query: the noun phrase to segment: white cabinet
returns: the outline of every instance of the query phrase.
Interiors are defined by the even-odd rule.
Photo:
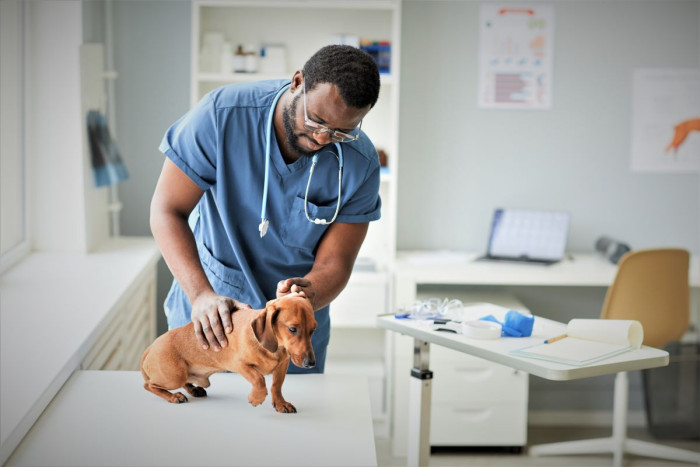
[[[371,382],[373,410],[376,423],[385,421],[386,405],[385,334],[376,330],[375,317],[390,310],[392,267],[396,249],[396,175],[398,167],[398,116],[401,0],[291,0],[285,1],[259,0],[193,0],[192,6],[191,75],[191,104],[195,105],[207,92],[229,83],[267,79],[290,78],[321,46],[340,42],[365,41],[390,42],[390,67],[381,74],[381,87],[378,102],[363,121],[362,127],[378,149],[387,153],[387,164],[382,170],[380,189],[382,201],[382,219],[371,224],[358,258],[358,268],[354,271],[346,288],[331,306],[331,320],[334,328],[326,366],[327,372],[367,375]],[[221,50],[237,50],[239,45],[244,50],[266,50],[285,57],[281,66],[256,56],[258,72],[234,72],[232,68],[237,68],[228,55],[220,60]],[[362,357],[362,363],[357,365],[357,346],[373,350]],[[269,72],[271,66],[278,71]],[[388,433],[387,428],[378,432]]]
[[[156,281],[156,269],[154,264],[143,275],[135,289],[110,314],[101,325],[102,331],[97,339],[81,362],[80,369],[89,370],[139,370],[141,354],[152,343],[156,336],[155,322],[156,316],[156,299],[155,295]]]

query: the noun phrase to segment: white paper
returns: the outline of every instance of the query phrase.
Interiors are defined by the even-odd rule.
[[[639,172],[689,172],[700,171],[700,131],[690,131],[682,143],[676,147],[669,147],[674,139],[677,125],[693,120],[700,119],[700,69],[637,69],[633,76],[633,98],[631,144],[631,170]]]
[[[514,4],[482,3],[480,10],[479,63],[479,79],[477,103],[480,108],[523,109],[550,109],[552,104],[554,6],[550,4]]]
[[[567,337],[548,344],[539,344],[512,352],[515,355],[539,359],[578,366],[588,364],[614,356],[640,347],[643,340],[643,330],[640,322],[634,320],[574,319],[567,326]]]

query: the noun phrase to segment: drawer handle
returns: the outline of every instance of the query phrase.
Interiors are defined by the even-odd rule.
[[[489,379],[493,374],[493,368],[466,368],[456,368],[456,372],[462,376],[465,379],[471,382],[482,381]]]
[[[454,410],[464,421],[472,423],[484,422],[491,417],[492,413],[492,409],[477,409],[455,408]]]

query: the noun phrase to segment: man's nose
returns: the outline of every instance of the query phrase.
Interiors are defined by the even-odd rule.
[[[331,133],[329,132],[323,132],[321,133],[315,133],[313,134],[313,138],[319,146],[320,145],[326,145],[332,142],[331,139]]]

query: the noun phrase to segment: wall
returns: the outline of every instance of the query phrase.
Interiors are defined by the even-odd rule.
[[[157,148],[167,128],[189,109],[190,19],[190,1],[172,1],[146,0],[141,1],[113,1],[115,67],[119,74],[115,87],[118,143],[123,158],[130,173],[129,179],[119,185],[120,198],[124,206],[121,216],[121,234],[126,235],[151,235],[149,224],[150,201],[165,158]],[[162,259],[158,267],[157,307],[158,313],[158,334],[168,329],[162,311],[162,305],[173,278]]]
[[[634,67],[698,67],[698,1],[555,1],[555,43],[553,108],[549,111],[487,110],[476,109],[479,1],[404,1],[403,18],[398,234],[399,249],[444,248],[463,250],[484,250],[493,207],[518,207],[568,210],[573,215],[568,247],[575,251],[592,251],[595,239],[604,233],[624,240],[636,248],[664,245],[684,246],[697,253],[700,249],[700,225],[697,174],[643,174],[630,172],[631,79]]]

